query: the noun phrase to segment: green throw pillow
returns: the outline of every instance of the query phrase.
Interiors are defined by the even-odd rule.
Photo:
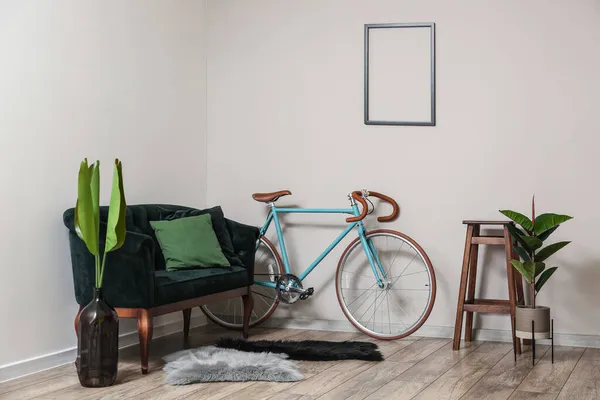
[[[224,255],[212,226],[212,221],[209,213],[198,216],[188,217],[167,221],[150,221],[164,256],[167,271],[174,271],[182,269],[209,267],[231,267],[230,263]]]

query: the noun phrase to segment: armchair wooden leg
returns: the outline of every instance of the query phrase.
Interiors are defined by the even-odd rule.
[[[185,309],[181,311],[183,312],[183,317],[184,327],[183,326],[184,341],[186,347],[189,341],[189,335],[191,316],[191,309]]]
[[[253,307],[253,296],[252,298],[250,287],[248,289],[248,293],[242,296],[244,306],[243,325],[243,338],[246,339],[248,338],[249,322]]]
[[[152,317],[148,309],[140,309],[138,312],[137,323],[138,321],[138,332],[139,336],[140,348],[141,364],[142,374],[148,374],[149,345],[152,338],[153,330],[153,324]]]

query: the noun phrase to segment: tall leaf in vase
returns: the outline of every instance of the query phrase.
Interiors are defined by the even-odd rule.
[[[78,196],[75,211],[75,228],[78,235],[85,243],[87,248],[95,259],[95,288],[102,288],[107,253],[119,249],[124,244],[126,232],[125,227],[125,221],[126,203],[124,194],[122,174],[122,163],[117,159],[115,159],[111,194],[104,251],[100,252],[100,217],[99,213],[100,181],[100,164],[99,160],[89,166],[86,158],[81,163],[78,176]]]
[[[126,204],[124,195],[121,163],[117,158],[114,164],[111,197],[106,226],[105,248],[100,250],[100,162],[97,161],[89,166],[86,158],[80,165],[78,176],[78,195],[75,210],[74,223],[77,234],[85,244],[86,248],[94,257],[94,279],[93,298],[90,303],[80,310],[77,322],[78,329],[77,370],[80,383],[86,387],[103,387],[112,385],[117,377],[118,365],[118,314],[104,299],[102,291],[107,255],[123,246],[126,232],[125,222]]]

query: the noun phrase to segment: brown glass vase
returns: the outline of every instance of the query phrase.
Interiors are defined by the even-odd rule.
[[[78,348],[76,365],[80,384],[85,387],[104,387],[112,385],[116,381],[118,366],[118,347],[119,321],[115,310],[104,301],[101,288],[94,288],[94,298],[88,305],[81,310],[78,326]]]

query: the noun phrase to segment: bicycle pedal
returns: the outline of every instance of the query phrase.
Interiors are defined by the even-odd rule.
[[[309,297],[314,294],[314,288],[310,287],[312,288],[308,288],[300,295],[300,299],[303,300],[307,299]]]

